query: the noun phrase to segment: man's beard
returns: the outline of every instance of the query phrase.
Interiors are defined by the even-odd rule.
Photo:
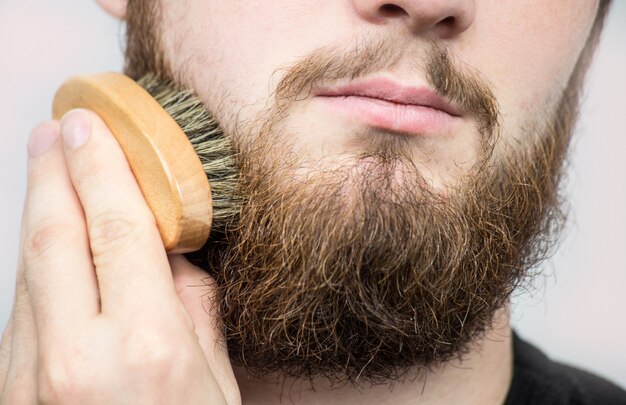
[[[378,69],[372,58],[371,47],[342,60],[321,50],[293,67],[278,86],[277,101],[267,117],[245,124],[235,137],[240,165],[239,197],[242,202],[240,216],[191,259],[214,276],[219,291],[216,300],[232,360],[252,374],[309,378],[324,376],[334,382],[349,381],[381,383],[400,378],[407,370],[424,369],[462,355],[473,341],[491,326],[495,312],[505,305],[512,291],[551,244],[551,230],[558,227],[557,181],[554,175],[561,159],[554,133],[526,133],[527,143],[496,158],[492,153],[497,135],[497,112],[493,98],[477,78],[456,72],[443,50],[433,47],[428,65],[430,82],[437,91],[464,104],[476,119],[481,132],[479,159],[458,184],[435,190],[416,166],[409,151],[416,146],[407,136],[375,130],[346,134],[367,145],[339,164],[305,162],[286,140],[292,138],[284,130],[292,103],[314,83],[327,80],[329,76],[311,66],[332,66],[331,72],[347,77],[340,67],[347,59],[352,69],[362,61],[371,69]],[[457,88],[443,86],[456,82]]]
[[[434,89],[465,107],[475,119],[481,136],[479,159],[459,182],[443,191],[434,189],[415,166],[400,135],[365,130],[361,138],[377,139],[371,146],[355,153],[351,162],[332,167],[314,167],[304,176],[296,173],[304,164],[288,142],[284,124],[299,97],[319,81],[362,76],[394,64],[394,50],[376,45],[364,47],[350,55],[319,51],[292,67],[277,86],[275,105],[252,122],[231,124],[240,166],[238,197],[241,201],[240,215],[210,240],[203,250],[187,256],[217,280],[216,305],[232,361],[258,376],[325,377],[334,382],[384,383],[401,378],[409,370],[424,370],[465,354],[469,344],[490,328],[496,311],[505,305],[514,289],[547,254],[564,219],[559,208],[559,178],[574,120],[579,85],[584,69],[580,65],[553,116],[528,123],[518,145],[504,144],[494,153],[498,132],[498,114],[494,98],[478,76],[455,69],[444,49],[432,46],[425,70]],[[172,79],[164,67],[159,73]]]

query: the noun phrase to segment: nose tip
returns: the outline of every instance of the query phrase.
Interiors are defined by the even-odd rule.
[[[387,24],[395,22],[400,22],[406,25],[414,34],[431,34],[444,39],[456,36],[467,30],[473,23],[475,16],[475,9],[474,0],[395,0],[391,1],[377,0],[353,0],[357,12],[370,23],[379,24]]]

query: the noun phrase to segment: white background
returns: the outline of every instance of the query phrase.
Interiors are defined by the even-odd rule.
[[[513,324],[521,335],[541,347],[552,357],[600,373],[626,387],[626,56],[626,1],[616,0],[588,83],[582,118],[578,129],[568,183],[572,213],[566,236],[556,256],[543,266],[542,276],[531,291],[520,291],[513,301]],[[10,313],[17,260],[20,220],[25,191],[26,142],[30,129],[40,121],[49,118],[52,95],[62,81],[70,75],[121,69],[122,26],[98,9],[94,2],[82,0],[0,0],[0,288],[0,328],[7,322]]]

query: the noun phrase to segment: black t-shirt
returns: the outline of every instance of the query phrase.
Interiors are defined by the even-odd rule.
[[[541,352],[514,334],[513,340],[514,354],[514,366],[512,383],[504,405],[543,405],[626,405],[626,391],[610,382],[584,371],[551,361]]]

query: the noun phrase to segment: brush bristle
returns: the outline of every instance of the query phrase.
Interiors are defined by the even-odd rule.
[[[235,217],[238,212],[238,206],[235,196],[235,189],[238,177],[238,172],[234,148],[230,140],[225,137],[216,120],[206,109],[199,97],[192,91],[181,88],[166,80],[161,79],[154,75],[148,74],[137,81],[165,110],[177,123],[189,139],[201,161],[211,187],[213,207],[213,213],[211,235],[222,233],[227,223]]]

